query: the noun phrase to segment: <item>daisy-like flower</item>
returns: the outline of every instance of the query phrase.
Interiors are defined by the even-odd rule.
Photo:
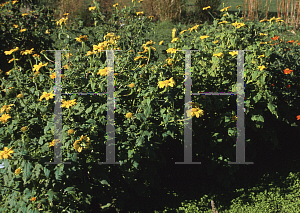
[[[25,126],[20,129],[23,133],[24,132],[28,131],[28,126]]]
[[[168,53],[176,53],[176,49],[174,48],[170,48],[165,51]]]
[[[158,82],[159,88],[168,87],[169,86],[173,87],[175,84],[175,80],[174,82],[173,77],[172,77],[168,80]]]
[[[131,89],[132,88],[136,85],[133,83],[132,83],[128,85]]]
[[[4,122],[2,123],[5,124],[8,120],[10,118],[12,117],[8,114],[4,114],[0,117],[0,121]]]
[[[4,147],[3,151],[0,151],[0,157],[1,161],[3,159],[11,159],[12,158],[11,154],[15,152],[13,151],[12,147],[8,149],[7,147]]]
[[[49,147],[55,146],[59,141],[59,139],[57,139],[53,140],[53,141],[49,143]]]
[[[132,118],[133,114],[131,112],[128,112],[128,114],[127,112],[125,116],[127,116],[125,117],[129,119]]]
[[[71,129],[69,130],[68,131],[68,135],[73,134],[76,132],[72,129]]]
[[[44,64],[43,65],[41,61],[38,65],[33,65],[34,69],[33,67],[33,71],[39,71],[40,68],[44,66],[47,66],[48,62]]]
[[[19,175],[21,171],[21,169],[19,168],[15,170],[15,175]]]
[[[0,109],[0,113],[3,114],[4,112],[5,110],[7,114],[8,112],[9,114],[9,112],[11,108],[11,106],[14,106],[14,104],[9,104],[11,105],[5,105]]]
[[[197,107],[198,108],[192,108],[191,113],[192,118],[194,116],[196,116],[198,118],[202,116],[203,114],[204,116],[203,110],[201,110],[201,109]]]
[[[83,149],[85,149],[89,148],[90,140],[90,138],[86,136],[81,135],[81,136],[80,140],[76,140],[73,145],[73,149],[74,147],[75,151],[78,151],[79,153],[82,152]]]
[[[52,94],[53,90],[52,89],[51,93],[43,92],[43,95],[40,97],[39,101],[42,101],[44,97],[48,102],[49,99],[53,99],[54,98],[54,94]]]
[[[76,105],[77,103],[76,104],[76,99],[65,101],[63,98],[62,101],[62,107],[65,107],[69,109],[71,107]]]

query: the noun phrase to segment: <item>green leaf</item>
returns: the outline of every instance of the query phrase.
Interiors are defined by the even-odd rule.
[[[110,186],[110,184],[105,180],[101,180],[100,182],[101,184]]]
[[[253,100],[255,101],[256,104],[262,97],[260,93],[256,93],[258,94],[254,97],[253,96]]]
[[[253,121],[257,121],[264,122],[264,119],[262,115],[252,115],[251,120]]]
[[[54,196],[58,193],[51,190],[50,189],[47,193],[48,197],[48,200],[51,201],[53,200],[53,196]]]
[[[31,175],[31,169],[33,168],[30,162],[25,162],[23,171],[23,176],[22,178],[24,182],[25,185],[27,180],[27,178],[28,180]]]
[[[144,137],[143,136],[139,136],[136,142],[136,146],[141,146],[144,141]]]
[[[93,107],[91,105],[90,107],[86,109],[86,114],[88,114],[92,111]]]
[[[35,165],[35,170],[34,168],[35,172],[36,178],[39,178],[40,172],[43,167],[42,165],[38,163],[38,164]]]
[[[268,104],[267,106],[268,108],[272,114],[276,115],[277,119],[278,117],[278,115],[276,111],[275,110],[275,106],[273,104],[269,103]]]
[[[64,164],[60,164],[54,169],[56,169],[55,174],[56,181],[57,180],[61,180],[62,172],[64,169]]]
[[[49,171],[45,166],[44,168],[44,172],[46,177],[49,178],[50,173],[50,169]]]
[[[136,162],[135,163],[134,161],[133,166],[137,169],[139,164]]]
[[[133,158],[134,150],[128,150],[128,158]]]
[[[162,108],[160,111],[161,114],[163,115],[166,110],[166,108]]]
[[[137,113],[136,116],[137,119],[143,122],[147,121],[146,120],[146,119],[145,115],[141,113]]]
[[[34,124],[38,123],[39,119],[37,118],[33,118],[28,121],[32,124],[33,122]]]

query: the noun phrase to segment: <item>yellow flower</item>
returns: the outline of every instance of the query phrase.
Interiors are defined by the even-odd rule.
[[[197,29],[199,25],[195,25],[194,27],[190,28],[189,29],[191,33],[192,30],[196,30]]]
[[[192,108],[191,113],[191,115],[192,117],[196,115],[197,118],[202,117],[200,116],[204,115],[203,110],[199,109],[201,108],[195,107],[197,108]]]
[[[235,121],[237,121],[237,116],[232,116],[232,120]]]
[[[76,132],[72,129],[71,129],[69,130],[68,131],[68,135],[73,134]]]
[[[182,34],[188,30],[184,30],[179,33]]]
[[[203,36],[200,36],[201,41],[202,40],[209,37],[210,36],[205,36],[207,35]]]
[[[12,25],[16,28],[18,28],[18,25],[14,24]]]
[[[23,94],[19,94],[15,97],[19,98],[23,98],[24,97]]]
[[[59,139],[57,139],[53,140],[53,141],[49,143],[49,147],[55,146],[58,142],[59,144]]]
[[[21,169],[19,168],[15,170],[15,175],[19,175],[21,171]]]
[[[143,2],[143,0],[141,0],[137,3],[139,3]]]
[[[48,31],[48,28],[45,32],[46,34],[50,34],[50,31],[49,33],[50,29]]]
[[[231,6],[224,8],[219,11],[222,12],[225,10],[226,12],[228,8],[229,9]]]
[[[86,136],[81,135],[81,136],[80,140],[76,140],[73,145],[73,148],[76,150],[74,151],[82,152],[83,148],[89,148],[90,140],[90,138]],[[80,141],[81,143],[84,139],[87,143],[85,143],[81,144]]]
[[[10,63],[14,61],[14,60],[17,61],[20,59],[16,59],[13,58],[7,62]]]
[[[168,53],[176,53],[176,49],[174,48],[170,48],[165,51]]]
[[[132,88],[136,85],[133,83],[132,83],[128,85],[131,89]]]
[[[66,17],[61,18],[60,20],[56,22],[57,24],[58,25],[62,25],[63,21],[66,25],[66,21],[69,19]]]
[[[234,56],[238,54],[237,51],[233,51],[229,52],[230,55]]]
[[[243,23],[237,23],[237,20],[236,22],[231,24],[232,25],[236,27],[237,28],[239,28],[246,25]]]
[[[213,54],[213,56],[219,57],[223,57],[223,53],[221,52],[217,54]]]
[[[259,69],[262,70],[266,68],[264,65],[262,66],[258,66]]]
[[[23,17],[29,14],[27,13],[23,13],[22,15]]]
[[[126,113],[126,118],[130,118],[134,115],[130,112]]]
[[[136,12],[136,15],[143,15],[143,12]]]
[[[25,32],[27,30],[25,29],[21,29],[20,32]]]
[[[18,0],[17,0],[11,2],[14,4],[18,2]]]
[[[27,50],[19,52],[23,55],[32,54],[33,54],[33,52],[34,48],[30,49],[32,50]]]
[[[73,106],[77,104],[76,101],[76,99],[65,101],[63,98],[62,101],[62,107],[65,107],[69,109],[69,107]]]
[[[43,65],[41,61],[39,64],[40,65],[33,65],[34,69],[33,67],[33,71],[39,71],[40,68],[44,66],[47,66],[48,62],[44,64]]]
[[[178,38],[173,38],[171,42],[172,43],[174,43],[180,39]]]
[[[148,16],[149,20],[151,18],[154,18],[154,16]]]
[[[213,42],[214,44],[218,43],[218,40],[217,40]]]
[[[12,117],[8,114],[4,114],[0,117],[0,121],[4,122],[2,123],[5,124],[8,120],[10,118]]]
[[[77,40],[75,41],[82,42],[81,38],[82,39],[86,40],[84,41],[88,40],[87,35],[81,36],[81,34],[78,38],[74,38]]]
[[[237,9],[243,5],[239,5],[235,7],[237,8]]]
[[[49,99],[53,99],[54,95],[53,93],[52,95],[53,89],[51,93],[43,92],[43,94],[40,98],[39,101],[42,101],[44,97],[48,102]]]
[[[14,52],[20,49],[19,48],[19,47],[14,48],[16,49],[12,49],[9,51],[4,51],[5,55],[10,55]]]
[[[113,7],[115,7],[119,6],[118,2],[117,4],[114,4]]]
[[[55,72],[51,74],[50,77],[51,79],[55,79]],[[64,73],[63,75],[62,73],[61,76],[64,80],[65,76]]]
[[[1,109],[0,111],[2,115],[4,112],[5,110],[7,114],[8,112],[9,114],[9,112],[11,108],[11,106],[14,106],[14,104],[9,104],[11,105],[4,105]]]
[[[208,7],[204,7],[203,10],[207,10],[207,9],[211,8],[209,5]]]
[[[159,42],[159,45],[162,45],[163,44],[163,40]]]
[[[172,31],[172,38],[175,38],[176,28],[173,28]]]
[[[89,7],[89,11],[97,9],[96,8],[96,6],[92,7]]]
[[[3,151],[0,151],[0,159],[11,159],[12,158],[11,154],[15,152],[12,150],[12,146],[9,150],[7,147],[4,147]]]
[[[28,126],[25,126],[20,129],[23,133],[24,132],[28,130]]]
[[[158,82],[159,88],[168,87],[169,86],[173,87],[175,85],[175,81],[174,81],[172,76],[169,80],[161,81]]]
[[[68,16],[69,14],[70,13],[66,13],[62,15]]]
[[[100,69],[98,73],[97,74],[97,75],[106,76],[107,76],[107,67],[103,69]]]

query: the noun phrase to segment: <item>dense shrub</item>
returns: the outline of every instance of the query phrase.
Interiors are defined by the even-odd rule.
[[[96,211],[92,208],[98,201],[102,206],[116,199],[117,207],[126,209],[135,205],[132,201],[138,197],[147,199],[160,189],[162,178],[158,172],[167,168],[169,161],[166,146],[172,147],[175,161],[183,161],[184,93],[185,53],[176,50],[192,49],[201,51],[192,53],[192,92],[236,91],[236,61],[237,53],[228,50],[254,50],[245,54],[245,125],[249,130],[262,131],[264,124],[263,113],[268,110],[280,120],[286,119],[291,123],[297,118],[288,118],[291,109],[296,107],[294,100],[289,100],[288,106],[279,97],[291,97],[297,95],[299,78],[295,71],[299,69],[299,43],[277,38],[277,33],[288,29],[277,19],[266,20],[259,23],[242,23],[237,14],[231,16],[227,12],[228,7],[221,10],[223,16],[216,18],[210,27],[205,23],[180,32],[169,42],[152,40],[153,30],[152,16],[143,16],[143,12],[129,7],[119,9],[117,4],[113,6],[116,11],[108,22],[104,20],[98,5],[95,1],[88,10],[93,13],[94,28],[86,28],[73,24],[67,28],[64,24],[68,17],[66,13],[58,22],[45,21],[24,35],[14,25],[15,19],[5,20],[1,27],[6,32],[10,31],[11,43],[3,46],[7,62],[13,61],[15,66],[9,71],[1,74],[1,87],[4,93],[1,98],[1,120],[3,125],[0,129],[1,159],[5,167],[2,171],[1,183],[1,212],[19,211],[26,212],[35,212],[39,209],[44,212],[56,212],[69,211],[83,212]],[[218,173],[218,181],[229,185],[234,181],[229,178],[237,172],[239,167],[227,164],[228,161],[235,161],[236,115],[236,97],[228,96],[192,96],[193,102],[189,112],[193,122],[193,141],[194,161],[202,161],[201,169],[209,174]],[[98,162],[105,162],[107,97],[103,96],[62,95],[62,117],[63,123],[62,160],[71,164],[44,164],[53,160],[54,133],[53,113],[54,101],[55,58],[53,52],[45,52],[51,50],[70,50],[70,52],[62,52],[62,92],[106,92],[107,84],[107,55],[103,50],[123,50],[122,52],[114,51],[115,105],[115,126],[116,160],[121,165],[99,165]],[[11,17],[17,17],[22,29],[31,27],[29,18],[12,9],[19,5],[16,1],[1,6],[1,11],[12,11]],[[165,45],[168,58],[164,63],[158,62],[157,45]],[[38,40],[41,45],[37,47],[18,41],[22,38]],[[275,146],[276,138],[274,132],[265,132],[265,138],[274,138],[269,146]],[[18,59],[25,56],[29,59],[25,63],[19,63]],[[49,38],[49,45],[42,42],[45,38]],[[246,144],[254,142],[246,137]],[[120,26],[120,19],[124,19],[124,25]],[[287,114],[280,112],[283,107]],[[272,84],[279,89],[274,91]],[[47,17],[44,13],[38,17]],[[256,150],[250,150],[251,156]],[[24,50],[28,55],[21,55]]]

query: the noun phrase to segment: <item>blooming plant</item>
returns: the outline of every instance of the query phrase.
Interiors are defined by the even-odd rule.
[[[253,50],[244,53],[245,103],[246,127],[257,132],[264,127],[264,113],[271,113],[277,118],[293,124],[300,116],[289,117],[291,110],[296,108],[298,103],[289,97],[297,96],[299,77],[297,72],[299,65],[294,62],[299,60],[299,43],[285,40],[278,36],[280,31],[286,31],[287,27],[276,17],[256,23],[245,22],[236,15],[229,15],[225,6],[221,12],[227,16],[216,17],[211,27],[206,24],[196,25],[179,33],[174,30],[171,41],[156,41],[150,37],[153,26],[151,15],[140,18],[144,13],[130,7],[120,9],[117,4],[113,5],[116,12],[107,23],[100,24],[103,20],[99,4],[95,2],[89,9],[95,20],[95,26],[90,28],[76,27],[65,28],[68,13],[61,20],[54,20],[46,24],[44,33],[40,32],[40,40],[51,32],[53,47],[45,45],[43,50],[13,42],[16,46],[4,45],[3,54],[8,55],[7,62],[13,62],[13,68],[1,74],[1,99],[0,154],[1,163],[4,162],[4,168],[0,178],[1,190],[0,212],[11,212],[19,210],[29,212],[37,209],[46,212],[59,212],[66,211],[87,212],[94,197],[100,196],[102,206],[111,202],[109,194],[126,197],[127,189],[134,190],[137,196],[149,196],[159,181],[156,162],[166,162],[161,146],[175,139],[183,142],[185,112],[193,123],[193,130],[201,131],[201,137],[196,137],[198,132],[193,132],[196,152],[208,148],[200,157],[213,152],[210,147],[218,145],[210,159],[227,166],[227,162],[235,156],[232,150],[236,141],[236,96],[192,96],[192,102],[187,111],[184,107],[185,85],[185,52],[176,50],[200,50],[191,53],[192,87],[193,93],[210,92],[236,92],[236,68],[238,52],[228,50]],[[106,133],[108,96],[98,94],[107,92],[109,64],[106,50],[114,50],[114,78],[115,96],[114,117],[116,161],[121,165],[97,164],[106,160],[105,152],[110,134]],[[61,66],[63,70],[61,81],[62,141],[55,139],[54,118],[61,115],[53,115],[58,84],[55,74],[56,64],[54,52],[45,50],[70,50],[61,52]],[[6,20],[1,27],[12,31],[16,38],[21,38],[21,33],[32,33],[32,31],[15,31],[16,19]],[[61,145],[62,162],[71,162],[71,164],[45,164],[54,161],[55,149]],[[158,61],[157,45],[165,45],[168,58],[163,63]],[[18,5],[11,1],[1,6],[0,11],[6,11]],[[19,23],[25,26],[23,22],[29,14],[22,16],[16,9],[13,15],[20,18]],[[271,137],[276,141],[274,134],[270,130],[263,137]],[[126,22],[124,28],[117,24],[121,18]],[[26,65],[17,60],[24,57],[28,59]],[[68,94],[67,93],[89,93],[94,95]],[[118,203],[121,207],[127,204],[125,200]],[[208,167],[208,172],[213,173],[215,169]],[[219,177],[221,181],[227,174]],[[231,172],[238,171],[236,167]]]

